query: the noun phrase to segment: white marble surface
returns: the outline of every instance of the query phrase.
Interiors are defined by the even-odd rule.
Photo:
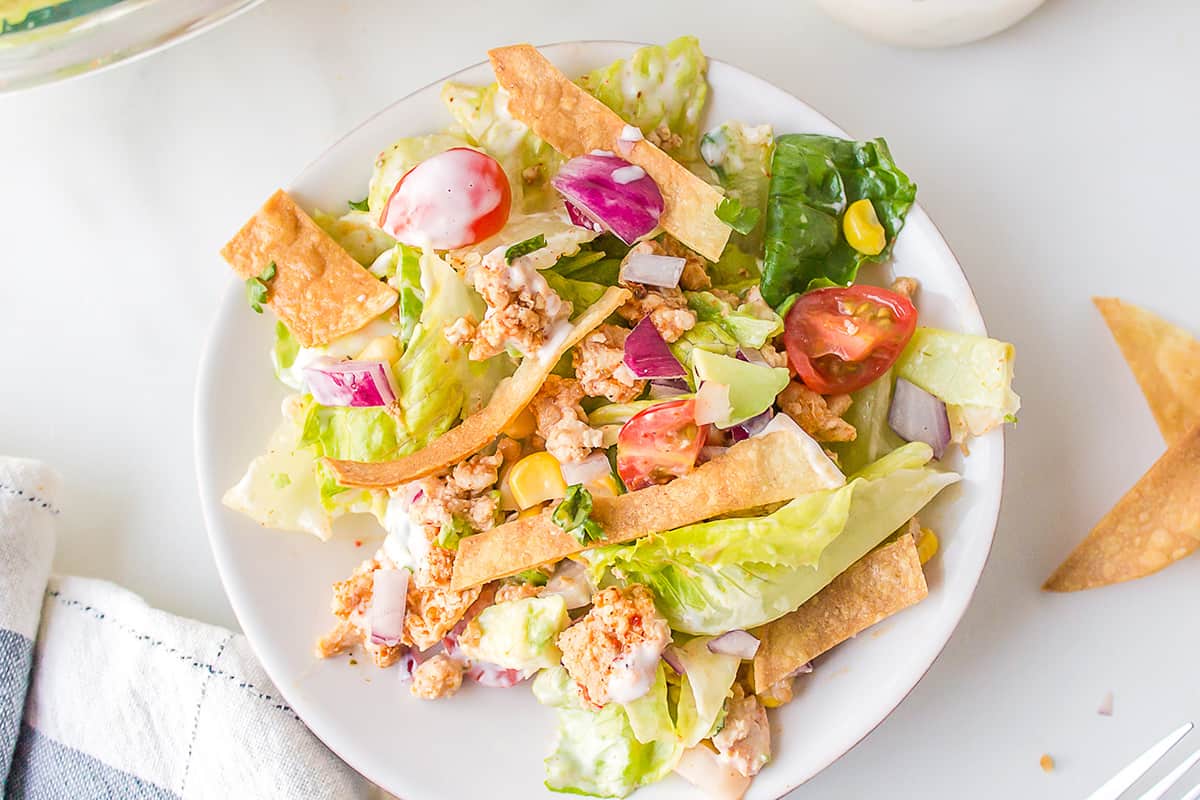
[[[993,334],[1017,343],[1022,422],[1010,435],[1007,498],[991,561],[971,610],[940,661],[899,710],[852,753],[795,794],[799,798],[859,798],[883,789],[932,798],[1081,797],[1122,762],[1183,720],[1200,720],[1200,628],[1194,620],[1200,560],[1187,561],[1147,581],[1075,596],[1044,596],[1039,582],[1163,448],[1133,381],[1088,299],[1093,294],[1119,294],[1200,330],[1194,310],[1200,275],[1194,248],[1200,107],[1195,100],[1200,64],[1200,6],[1181,0],[1052,0],[1030,19],[998,37],[963,48],[927,52],[898,50],[865,42],[796,0],[762,0],[752,15],[716,0],[680,5],[640,1],[417,4],[371,0],[269,0],[261,8],[208,35],[115,71],[0,99],[0,336],[0,451],[43,458],[61,469],[68,489],[57,562],[59,570],[118,580],[165,609],[236,626],[217,579],[199,517],[192,467],[192,399],[194,368],[227,274],[215,252],[255,206],[343,132],[398,96],[472,61],[497,42],[608,38],[662,40],[693,31],[711,55],[737,63],[804,98],[857,135],[885,135],[969,274]],[[1116,696],[1115,716],[1100,718],[1095,708],[1110,689]],[[1059,769],[1045,776],[1036,763],[1044,751],[1056,756]]]

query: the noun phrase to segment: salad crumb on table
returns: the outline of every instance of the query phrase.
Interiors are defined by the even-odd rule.
[[[887,261],[917,192],[882,139],[860,142],[733,120],[703,131],[707,62],[696,40],[687,36],[571,79],[526,44],[491,51],[497,83],[482,87],[451,83],[442,90],[453,123],[446,131],[384,142],[364,199],[348,198],[345,212],[302,209],[278,191],[224,249],[255,310],[270,308],[279,319],[270,361],[289,394],[267,450],[225,496],[226,505],[269,527],[331,537],[336,519],[371,514],[388,534],[379,549],[332,589],[333,628],[315,644],[320,659],[360,648],[378,668],[396,671],[413,698],[470,703],[473,692],[525,685],[559,720],[544,779],[550,790],[619,798],[675,772],[719,798],[740,798],[771,758],[769,711],[786,704],[821,654],[929,594],[922,566],[936,555],[939,533],[922,527],[916,515],[959,477],[939,461],[1017,414],[1011,344],[921,325],[918,281],[897,276],[889,289],[856,281],[862,264]]]

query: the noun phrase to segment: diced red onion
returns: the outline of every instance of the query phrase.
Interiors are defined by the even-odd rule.
[[[1110,691],[1103,698],[1097,712],[1100,715],[1109,717],[1113,716],[1114,706],[1114,694]]]
[[[888,417],[889,427],[899,436],[907,442],[921,441],[933,448],[934,458],[941,459],[951,439],[951,432],[945,403],[939,399],[903,378],[899,378],[896,382]]]
[[[339,361],[329,358],[322,358],[313,362],[303,370],[303,374],[307,385],[316,402],[325,406],[375,407],[388,405],[396,400],[396,391],[393,385],[390,365],[382,361]]]
[[[622,283],[636,283],[668,288],[677,288],[686,261],[684,258],[643,253],[634,253],[628,257],[621,266],[618,279]]]
[[[661,656],[662,660],[678,675],[685,675],[686,671],[684,663],[674,645],[668,645],[664,650]]]
[[[730,428],[730,435],[735,442],[744,440],[763,430],[770,422],[774,415],[772,409],[769,408],[760,414]]]
[[[391,647],[397,645],[403,637],[409,575],[408,570],[386,569],[377,569],[372,574],[372,597],[368,612],[369,631],[372,643]]]
[[[754,636],[743,630],[734,630],[716,637],[708,642],[707,647],[711,653],[736,656],[743,659],[753,659],[760,645],[760,641]]]
[[[477,663],[471,665],[466,672],[467,676],[475,682],[483,686],[493,688],[509,688],[527,679],[529,676],[521,671],[513,669],[507,669],[491,663]]]
[[[723,384],[712,381],[704,381],[699,385],[695,398],[695,422],[699,425],[704,425],[723,422],[729,419],[731,415],[730,388],[727,384]]]
[[[633,243],[656,228],[664,207],[662,195],[654,180],[647,175],[622,185],[613,178],[614,171],[632,164],[611,154],[597,151],[568,160],[550,182],[567,201],[569,215],[572,207],[589,223],[599,223],[603,229],[610,231],[627,244]],[[582,223],[572,214],[574,224],[593,230],[595,225]]]
[[[606,454],[602,451],[596,451],[581,461],[570,463],[561,463],[560,468],[563,479],[568,486],[579,484],[585,485],[611,474],[611,467]]]
[[[541,592],[540,596],[558,595],[564,599],[567,609],[571,610],[584,607],[590,604],[593,588],[585,568],[580,564],[570,559],[564,559],[559,565]]]
[[[653,379],[666,378],[681,378],[687,374],[684,368],[671,352],[667,344],[657,330],[650,318],[646,316],[632,329],[625,342],[623,360],[636,377]]]
[[[459,638],[465,630],[469,620],[464,617],[443,639],[441,643],[443,651],[448,658],[457,663],[464,665],[470,665],[470,660],[461,647],[459,643]]]
[[[759,351],[752,348],[747,349],[739,348],[736,354],[736,358],[743,361],[764,366],[770,366],[766,360]]]
[[[681,379],[661,379],[650,382],[648,393],[649,399],[660,399],[679,396],[688,393],[689,389],[686,382]]]
[[[412,682],[415,669],[423,660],[418,652],[409,647],[401,656],[397,663],[398,671],[398,680],[403,684],[408,684]]]

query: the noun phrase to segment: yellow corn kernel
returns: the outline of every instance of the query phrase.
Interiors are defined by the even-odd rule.
[[[399,360],[402,354],[398,340],[393,336],[382,336],[371,340],[357,356],[357,360],[365,360],[382,361],[392,364]]]
[[[514,464],[508,476],[508,481],[512,496],[519,508],[523,510],[547,501],[564,497],[567,486],[562,476],[559,462],[551,455],[544,451],[531,454]]]
[[[930,561],[936,554],[939,548],[939,540],[936,534],[930,529],[926,528],[922,528],[920,538],[917,543],[917,549],[921,564],[924,565]]]
[[[846,240],[856,251],[868,255],[879,255],[886,245],[886,232],[879,221],[870,199],[865,198],[854,202],[847,209],[843,218],[843,229]]]
[[[544,504],[538,504],[525,509],[519,512],[518,519],[522,519],[539,515],[544,509]]]
[[[615,477],[611,473],[602,477],[589,482],[585,487],[595,497],[617,497],[620,493],[620,489]]]
[[[514,439],[523,439],[529,437],[534,433],[536,425],[533,413],[526,407],[515,419],[502,429],[502,433],[507,436]]]

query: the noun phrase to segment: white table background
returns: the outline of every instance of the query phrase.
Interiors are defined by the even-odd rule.
[[[989,567],[959,631],[920,687],[866,742],[794,795],[799,798],[860,798],[877,793],[938,798],[1081,797],[1126,760],[1184,720],[1200,720],[1199,558],[1133,584],[1071,596],[1042,595],[1039,582],[1164,449],[1144,402],[1088,297],[1109,294],[1140,302],[1200,332],[1196,310],[1200,113],[1200,5],[1184,0],[1054,0],[1015,29],[974,45],[941,51],[906,51],[868,43],[798,0],[655,2],[644,0],[419,3],[378,0],[271,0],[209,35],[117,70],[0,99],[0,452],[42,458],[61,470],[67,487],[56,568],[119,581],[167,610],[237,627],[215,571],[200,517],[192,465],[192,404],[195,368],[228,273],[216,251],[258,204],[341,134],[389,102],[483,56],[496,43],[596,38],[660,41],[695,32],[709,55],[735,63],[797,94],[859,137],[884,135],[966,269],[993,335],[1017,343],[1017,386],[1026,404],[1010,444],[1006,500]],[[1107,691],[1115,692],[1115,716],[1099,717],[1095,709]],[[1059,762],[1053,775],[1037,767],[1044,751]]]

